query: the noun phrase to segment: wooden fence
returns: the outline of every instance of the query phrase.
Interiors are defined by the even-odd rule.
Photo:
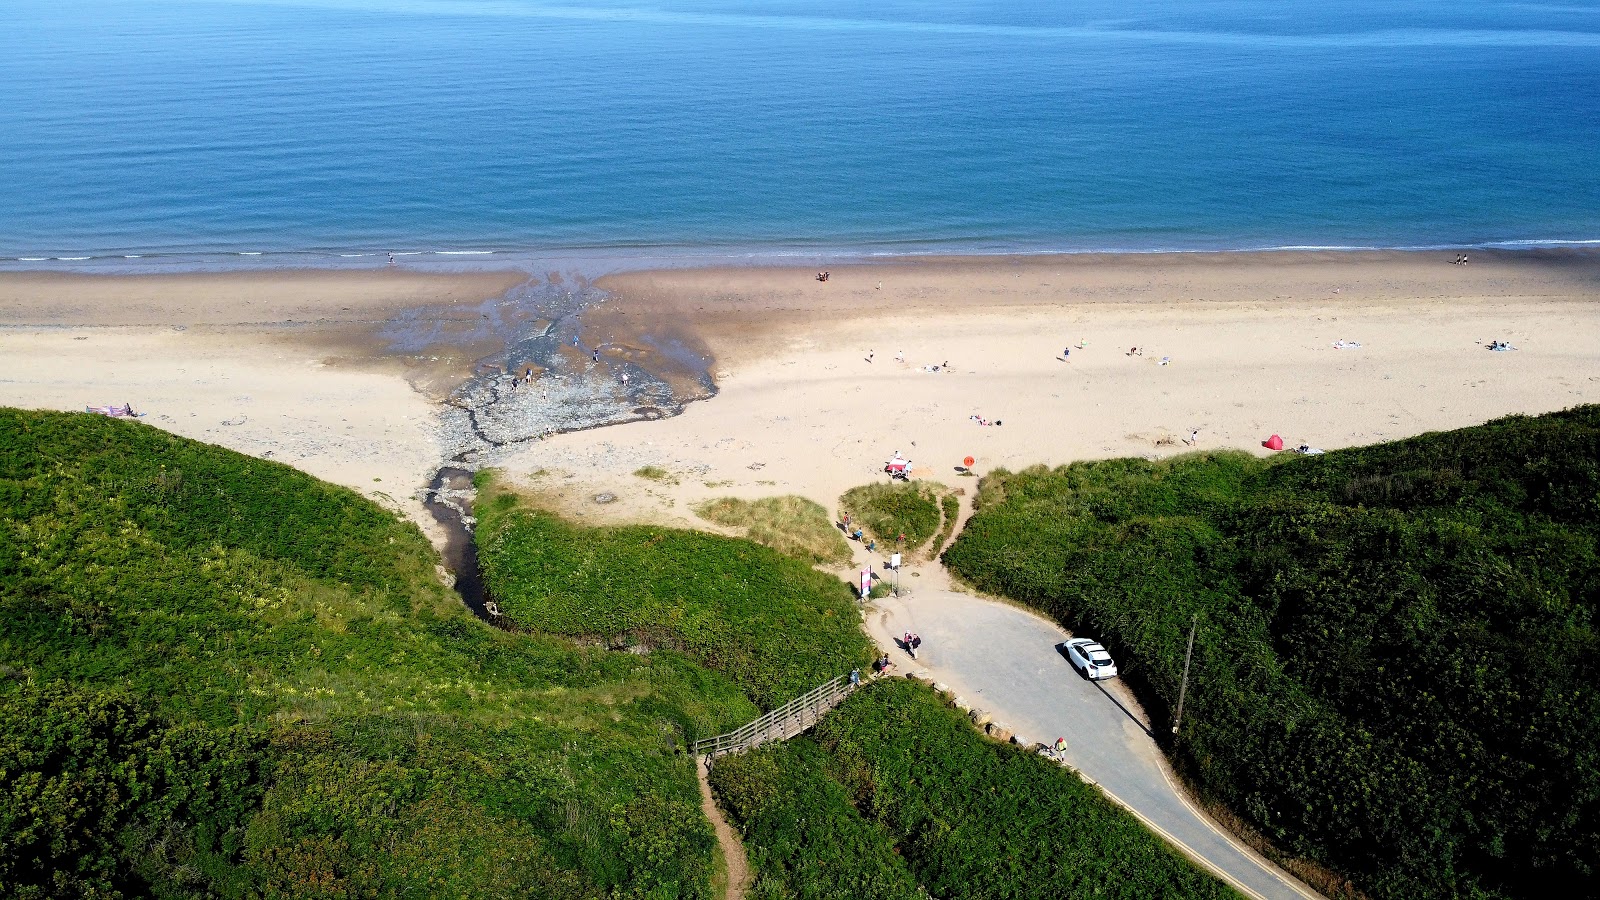
[[[693,749],[695,755],[709,758],[750,749],[772,741],[786,740],[813,727],[824,714],[836,706],[856,688],[847,676],[841,675],[777,709],[771,711],[735,731],[695,742]]]

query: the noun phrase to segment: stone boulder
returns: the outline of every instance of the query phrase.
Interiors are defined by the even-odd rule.
[[[988,712],[984,710],[975,708],[970,711],[969,717],[974,725],[981,728],[992,722],[992,715]]]
[[[986,726],[986,732],[990,737],[1000,741],[1008,741],[1013,737],[1013,733],[1008,726],[1003,723],[992,721]]]

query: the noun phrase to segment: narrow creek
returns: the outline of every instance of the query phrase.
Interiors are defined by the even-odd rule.
[[[495,623],[494,606],[482,576],[474,534],[473,474],[552,435],[678,415],[689,402],[714,396],[717,389],[710,372],[711,360],[671,333],[592,334],[585,331],[581,315],[608,296],[580,279],[534,280],[485,307],[484,320],[503,326],[504,348],[475,362],[474,374],[447,397],[439,417],[447,458],[428,486],[422,502],[445,535],[443,563],[455,576],[455,588],[473,614]]]

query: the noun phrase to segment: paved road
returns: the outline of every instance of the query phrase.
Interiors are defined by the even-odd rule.
[[[988,711],[1029,741],[1052,743],[1058,737],[1066,737],[1068,761],[1172,843],[1249,897],[1259,900],[1320,900],[1320,896],[1226,834],[1192,804],[1176,784],[1131,695],[1118,681],[1095,683],[1084,680],[1054,648],[1069,635],[1056,624],[1018,608],[935,587],[918,585],[912,594],[878,601],[867,622],[868,631],[887,652],[895,647],[893,637],[913,630],[925,640],[915,663],[902,652],[890,652],[902,671],[924,669],[975,706]]]

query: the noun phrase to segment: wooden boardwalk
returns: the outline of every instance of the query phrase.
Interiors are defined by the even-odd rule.
[[[737,730],[694,742],[693,753],[709,760],[721,755],[740,752],[774,741],[786,740],[813,727],[824,714],[836,706],[856,688],[846,675],[841,675],[786,704],[767,713]]]

